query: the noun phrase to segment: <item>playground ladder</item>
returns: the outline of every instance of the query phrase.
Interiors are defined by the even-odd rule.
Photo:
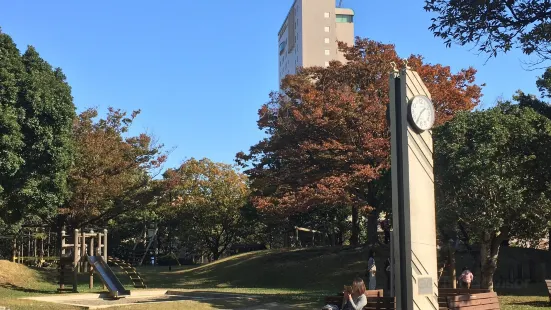
[[[73,256],[69,257],[61,257],[60,259],[58,271],[59,271],[59,280],[58,284],[61,286],[58,289],[59,292],[75,292],[77,287],[74,287],[74,277]]]
[[[122,269],[129,277],[133,283],[134,288],[147,288],[143,279],[140,275],[135,268],[125,261],[115,257],[108,257],[108,262]]]

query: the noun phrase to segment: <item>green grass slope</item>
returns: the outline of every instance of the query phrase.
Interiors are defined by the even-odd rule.
[[[343,285],[351,283],[355,276],[363,276],[367,267],[368,251],[364,248],[323,247],[317,248],[290,250],[270,250],[241,254],[197,267],[187,267],[171,272],[165,267],[146,267],[139,269],[150,287],[166,287],[192,289],[234,288],[253,288],[318,291],[335,293],[341,290]],[[379,270],[383,270],[384,258],[378,257],[377,263]],[[379,272],[378,280],[383,282],[385,276],[383,272]],[[159,276],[154,275],[159,272]]]

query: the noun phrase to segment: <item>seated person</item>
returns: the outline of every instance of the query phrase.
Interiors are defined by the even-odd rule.
[[[462,285],[462,287],[469,289],[470,289],[471,285],[471,281],[472,282],[474,277],[471,271],[466,267],[464,267],[462,271],[462,273],[459,278],[459,280]]]
[[[367,298],[365,294],[366,290],[365,283],[361,278],[358,277],[353,280],[352,286],[345,286],[345,288],[341,310],[362,310],[367,303]],[[338,307],[334,305],[326,305],[321,309],[325,309],[338,310]]]

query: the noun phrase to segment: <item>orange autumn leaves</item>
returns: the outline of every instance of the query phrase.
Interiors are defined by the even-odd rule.
[[[266,138],[250,148],[249,153],[237,153],[237,161],[245,167],[250,179],[254,205],[261,210],[283,214],[307,211],[318,206],[371,208],[373,195],[368,190],[389,166],[390,145],[386,111],[389,99],[388,75],[391,69],[391,63],[401,64],[393,45],[358,38],[354,47],[340,45],[348,60],[345,65],[335,61],[327,68],[314,67],[302,69],[295,75],[286,77],[281,83],[286,95],[276,92],[270,94],[270,100],[259,109],[258,127],[266,132]],[[418,71],[432,95],[437,114],[437,126],[451,119],[457,111],[470,110],[479,104],[482,88],[474,83],[476,70],[471,68],[452,73],[449,67],[424,63],[421,56],[412,55],[408,59],[409,66]]]
[[[98,119],[98,113],[96,109],[89,109],[82,112],[73,122],[73,139],[75,146],[75,155],[73,167],[71,168],[68,180],[72,190],[72,196],[60,212],[68,217],[68,224],[75,227],[98,222],[104,222],[127,210],[136,207],[138,194],[144,196],[142,192],[146,192],[149,181],[148,173],[159,168],[167,160],[167,154],[162,151],[162,145],[157,144],[150,135],[143,133],[133,136],[126,135],[139,111],[135,111],[129,115],[121,110],[109,108],[106,118]],[[132,203],[123,203],[124,200],[133,200]]]

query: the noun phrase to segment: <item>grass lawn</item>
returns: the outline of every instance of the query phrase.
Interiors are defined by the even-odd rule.
[[[197,301],[182,301],[166,303],[134,305],[130,307],[121,307],[116,309],[221,309],[240,309],[273,302],[286,305],[293,305],[288,309],[321,309],[323,296],[336,293],[355,276],[363,274],[367,259],[367,251],[360,249],[334,247],[299,250],[276,250],[251,253],[235,256],[202,266],[173,267],[171,272],[167,267],[143,267],[138,269],[149,288],[168,288],[177,290],[201,292],[220,292],[262,296],[253,300],[224,299]],[[77,307],[23,300],[18,298],[56,293],[55,273],[35,270],[0,260],[0,306],[6,306],[12,309],[80,309]],[[502,310],[523,310],[550,309],[544,283],[525,288],[521,291],[498,292]],[[79,292],[90,292],[86,275],[82,275]],[[122,273],[119,279],[131,289],[130,280]],[[99,279],[96,279],[97,286],[91,292],[98,292],[102,290]],[[384,283],[384,273],[379,272],[378,283]],[[378,262],[382,263],[384,259],[379,257]]]

